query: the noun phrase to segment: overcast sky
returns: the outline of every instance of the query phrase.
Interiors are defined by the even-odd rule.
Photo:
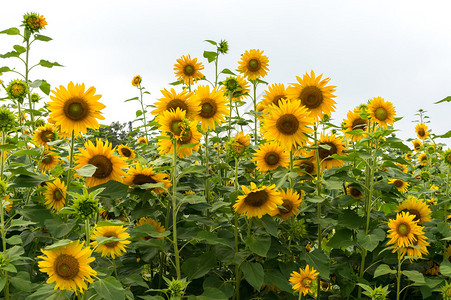
[[[433,104],[451,94],[451,17],[451,1],[369,1],[363,0],[347,1],[329,0],[325,1],[205,0],[145,0],[125,1],[111,0],[47,1],[21,0],[2,3],[0,13],[0,29],[19,26],[24,13],[34,11],[45,16],[48,25],[41,33],[55,39],[47,43],[35,43],[32,48],[31,59],[37,62],[41,59],[60,62],[65,68],[35,68],[30,75],[32,79],[46,78],[53,87],[67,84],[72,81],[96,87],[98,93],[103,95],[101,100],[107,107],[104,111],[105,123],[134,120],[138,102],[124,104],[123,100],[137,96],[137,90],[130,84],[134,75],[141,74],[144,86],[152,93],[144,99],[148,105],[161,97],[160,89],[171,87],[167,84],[174,81],[173,65],[180,56],[188,54],[201,60],[205,66],[204,74],[211,79],[215,67],[202,57],[203,50],[215,50],[203,40],[227,39],[230,46],[229,54],[220,58],[219,67],[235,70],[241,54],[248,49],[262,49],[269,58],[270,71],[264,81],[288,84],[296,81],[296,77],[312,70],[331,79],[330,84],[337,86],[336,111],[332,116],[336,124],[340,124],[347,111],[375,96],[380,96],[396,105],[397,116],[405,117],[394,125],[402,139],[415,138],[413,119],[418,109],[426,110],[431,119],[429,126],[435,134],[441,134],[451,129],[450,122],[451,103]],[[0,35],[0,53],[10,52],[13,44],[21,42],[17,36]],[[0,66],[13,64],[13,59],[0,60]],[[1,77],[6,82],[16,77],[11,73]],[[451,144],[449,139],[440,141]],[[260,86],[259,94],[265,87]]]

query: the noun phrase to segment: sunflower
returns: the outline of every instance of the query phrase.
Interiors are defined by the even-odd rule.
[[[193,93],[186,90],[184,90],[180,93],[177,93],[172,87],[170,91],[165,89],[161,90],[164,98],[156,99],[160,102],[155,103],[156,107],[151,114],[157,115],[161,114],[165,111],[176,110],[176,108],[179,108],[186,113],[186,118],[194,120],[200,111],[200,105],[199,100],[192,98]]]
[[[425,140],[428,136],[429,135],[428,128],[425,124],[418,124],[415,126],[415,130],[418,138],[422,140]]]
[[[301,172],[297,172],[299,176],[304,176],[308,175],[312,177],[316,175],[317,174],[317,170],[316,161],[313,155],[311,155],[311,156],[299,159],[300,160],[295,160],[294,163],[295,168],[301,169]]]
[[[235,77],[229,76],[222,84],[224,85],[225,93],[229,98],[231,94],[232,95],[232,99],[238,101],[240,101],[249,94],[250,90],[250,86],[248,82],[249,81],[246,81],[244,77],[243,77],[239,75]]]
[[[33,140],[35,144],[36,145],[40,146],[44,146],[46,148],[51,147],[47,144],[57,139],[57,132],[55,127],[51,124],[46,124],[46,125],[42,127],[38,127],[34,134]]]
[[[337,137],[333,134],[327,135],[322,135],[322,133],[318,142],[318,149],[317,149],[322,169],[323,168],[329,169],[333,167],[341,167],[344,163],[344,161],[335,158],[329,157],[335,154],[341,156],[345,155],[342,151],[346,149],[343,143],[343,138]],[[315,153],[316,150],[311,152]]]
[[[405,257],[403,256],[407,254],[407,256],[421,258],[423,254],[427,255],[428,253],[427,247],[431,245],[426,241],[427,237],[423,234],[420,235],[414,235],[414,241],[412,244],[413,247],[410,246],[401,248],[401,257]]]
[[[28,30],[32,33],[38,32],[42,29],[48,24],[44,16],[42,15],[39,16],[37,13],[28,13],[24,15],[22,25]]]
[[[352,184],[354,185],[348,185],[346,189],[346,193],[352,197],[352,198],[357,199],[362,199],[364,196],[364,192],[363,194],[362,189],[360,186],[356,185]]]
[[[39,164],[39,168],[45,171],[49,171],[56,167],[57,163],[58,164],[60,156],[56,155],[55,153],[48,150],[45,150],[41,160],[40,160]]]
[[[136,156],[134,150],[133,150],[129,147],[125,145],[122,144],[118,146],[117,151],[119,153],[121,157],[128,159],[134,159]]]
[[[419,163],[423,166],[426,166],[428,162],[428,158],[426,154],[425,153],[421,153],[418,157],[418,159]]]
[[[397,165],[403,173],[408,173],[408,166],[403,164],[397,163],[395,163],[396,167]]]
[[[261,104],[263,108],[263,112],[267,113],[267,111],[272,105],[279,106],[279,101],[282,99],[286,99],[288,98],[286,89],[284,85],[285,84],[273,84],[268,87],[268,89],[262,97],[260,104]]]
[[[390,184],[393,184],[400,193],[404,194],[407,190],[409,186],[409,184],[405,181],[404,181],[400,179],[392,178],[388,180],[389,185]]]
[[[303,192],[301,189],[301,195],[291,189],[286,190],[282,190],[280,193],[283,203],[270,213],[271,216],[280,215],[285,222],[289,217],[297,215],[301,204],[303,199]]]
[[[367,132],[368,120],[369,119],[363,119],[359,113],[360,112],[353,110],[355,111],[349,111],[347,114],[347,119],[344,120],[345,132],[346,136],[348,136],[352,141],[356,142],[360,140],[364,136],[362,133],[356,134],[350,134],[346,132],[351,131],[352,131],[360,129],[364,132]]]
[[[409,160],[411,160],[413,155],[413,153],[411,152],[409,152],[404,155],[404,159]]]
[[[304,296],[310,293],[314,292],[311,288],[312,284],[319,274],[313,267],[309,268],[309,264],[308,266],[307,264],[305,270],[299,269],[299,272],[294,271],[289,275],[291,275],[289,280],[293,287],[292,287],[294,291],[297,291],[304,294]]]
[[[316,77],[314,72],[311,70],[311,74],[305,73],[302,78],[297,76],[298,83],[292,83],[287,89],[288,98],[300,100],[302,105],[304,105],[311,114],[311,117],[318,119],[322,118],[324,113],[330,115],[335,109],[336,102],[332,99],[337,96],[332,94],[335,90],[335,86],[326,86],[330,80],[330,78],[322,79],[322,74]]]
[[[94,240],[89,244],[95,249],[94,251],[101,254],[102,257],[110,257],[114,259],[117,256],[122,256],[123,252],[125,253],[126,251],[125,249],[127,244],[129,244],[132,242],[125,240],[131,236],[125,231],[127,229],[122,226],[102,226],[100,227],[96,226],[91,236],[91,240]],[[103,244],[97,246],[97,237],[113,237],[124,240],[110,242]]]
[[[289,154],[285,152],[283,148],[276,142],[270,142],[272,143],[267,143],[260,146],[256,151],[253,158],[257,163],[257,168],[261,171],[259,172],[264,172],[277,169],[280,166],[284,168],[288,166],[290,160],[289,158]]]
[[[65,184],[58,178],[52,182],[47,183],[47,184],[43,193],[44,196],[47,201],[43,204],[47,205],[47,207],[53,211],[59,211],[64,207],[66,195],[66,191],[67,189]]]
[[[142,79],[140,75],[137,75],[133,77],[132,81],[132,85],[136,87],[139,87],[140,83],[141,85]]]
[[[233,205],[234,210],[241,215],[245,215],[249,218],[256,217],[261,218],[265,214],[269,214],[276,209],[278,205],[282,205],[283,201],[280,195],[280,192],[276,190],[274,184],[270,186],[264,186],[258,189],[255,183],[251,182],[250,189],[245,186],[242,186],[242,190],[244,191],[245,195],[238,196],[237,202]]]
[[[413,221],[417,221],[419,225],[420,224],[431,221],[431,213],[432,213],[428,205],[421,199],[417,199],[417,198],[413,196],[409,196],[409,197],[402,202],[402,203],[397,206],[397,211],[407,211],[409,214],[414,216],[414,217]]]
[[[130,167],[124,180],[124,184],[131,186],[137,186],[149,183],[164,183],[164,188],[154,188],[153,191],[157,194],[161,194],[167,189],[172,186],[171,182],[167,179],[168,175],[166,174],[155,174],[154,170],[150,167],[142,168],[138,162],[136,168]]]
[[[84,144],[85,149],[79,148],[80,153],[76,157],[76,163],[78,164],[74,169],[76,170],[88,164],[96,166],[97,168],[94,174],[90,177],[86,177],[86,186],[91,187],[96,186],[107,182],[111,180],[122,182],[122,176],[126,173],[121,169],[127,167],[127,163],[121,158],[113,154],[112,144],[107,141],[104,143],[101,139],[96,139],[96,147],[90,140]]]
[[[269,69],[268,66],[269,61],[267,56],[263,55],[264,51],[257,49],[253,49],[249,50],[246,50],[244,54],[243,53],[239,62],[238,71],[245,74],[243,75],[249,80],[254,80],[258,78],[262,78],[266,76]]]
[[[174,65],[175,74],[178,80],[182,81],[186,85],[191,85],[191,84],[205,76],[199,71],[204,69],[204,65],[200,62],[198,63],[196,58],[191,59],[190,55],[186,56],[183,56],[177,60],[177,64]]]
[[[393,244],[398,248],[407,247],[412,245],[415,241],[415,235],[417,236],[423,234],[423,227],[417,225],[417,221],[414,221],[415,215],[412,215],[408,212],[402,212],[397,214],[396,219],[390,219],[388,224],[390,233],[387,237],[391,240],[387,243],[388,245]]]
[[[96,119],[104,120],[104,118],[99,111],[103,109],[107,106],[97,101],[101,98],[101,95],[94,95],[96,91],[95,87],[91,87],[85,92],[85,84],[75,84],[71,81],[68,85],[67,90],[63,85],[51,92],[55,95],[49,97],[54,101],[49,103],[50,117],[54,119],[56,124],[57,125],[61,126],[61,131],[69,134],[74,131],[75,136],[80,136],[80,132],[86,133],[88,127],[94,129],[98,129],[100,126]]]
[[[246,134],[245,136],[243,132],[239,132],[234,138],[230,140],[230,142],[226,145],[233,157],[239,157],[243,155],[250,144],[250,136]]]
[[[263,121],[262,130],[266,139],[279,141],[283,145],[287,147],[294,147],[298,145],[304,145],[307,140],[307,134],[313,133],[313,129],[306,127],[313,124],[313,118],[311,118],[307,108],[301,105],[300,101],[295,101],[281,100],[279,103],[279,107],[272,108],[270,115]]]
[[[141,217],[136,224],[136,226],[141,226],[147,224],[151,225],[155,228],[157,232],[161,233],[165,232],[165,227],[161,225],[162,224],[158,221],[148,217]],[[147,240],[152,238],[149,236],[144,236],[146,237],[142,237],[142,239]],[[159,239],[163,239],[161,236],[160,238],[156,238]]]
[[[195,90],[195,94],[193,97],[195,102],[199,103],[199,107],[200,111],[196,118],[196,120],[200,122],[202,131],[213,130],[215,129],[215,124],[221,124],[224,120],[224,116],[229,114],[229,109],[227,105],[222,91],[218,91],[215,87],[210,93],[210,87],[207,85],[201,85]]]
[[[417,140],[412,141],[413,146],[415,151],[417,152],[421,151],[422,143],[421,141],[417,139]]]
[[[368,105],[368,111],[372,120],[379,124],[379,126],[385,128],[389,125],[393,125],[395,117],[396,112],[394,107],[392,103],[387,101],[380,97],[375,97],[371,99]]]
[[[148,144],[147,138],[145,137],[140,137],[137,139],[137,143],[140,144]]]
[[[94,280],[91,276],[97,275],[97,272],[90,267],[89,263],[93,262],[95,258],[90,256],[92,250],[88,247],[83,249],[83,242],[79,241],[73,241],[67,245],[51,250],[41,250],[45,256],[39,256],[37,257],[43,261],[39,261],[38,264],[40,271],[48,274],[49,276],[47,283],[56,282],[55,289],[75,291],[76,294],[79,291],[87,290],[87,286],[86,282],[93,282]]]

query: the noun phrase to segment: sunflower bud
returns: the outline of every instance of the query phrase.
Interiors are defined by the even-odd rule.
[[[72,206],[72,207],[75,211],[75,213],[79,218],[84,220],[89,219],[95,217],[96,214],[100,212],[99,200],[94,197],[96,196],[92,193],[88,193],[87,190],[84,190],[82,195],[78,194],[74,200]]]
[[[44,127],[45,125],[45,121],[42,119],[37,119],[35,122],[35,126],[38,127]]]
[[[41,98],[39,95],[40,94],[34,93],[32,93],[31,96],[30,100],[32,101],[30,102],[37,103],[38,103]]]
[[[445,300],[451,300],[451,283],[447,283],[444,287],[443,285],[441,292],[442,292],[442,298]]]
[[[373,300],[383,300],[387,299],[388,293],[389,293],[388,288],[388,286],[383,287],[381,286],[377,287],[376,287],[373,289],[369,287],[368,286],[368,290],[362,292]]]
[[[190,282],[186,282],[186,279],[177,280],[175,279],[170,280],[166,278],[164,278],[164,279],[168,285],[168,289],[171,294],[172,297],[179,297],[183,295],[185,290],[189,283]]]
[[[222,54],[226,54],[227,53],[229,49],[228,42],[225,40],[221,40],[219,43],[218,47],[217,48],[218,52]]]
[[[24,15],[23,20],[22,26],[23,26],[29,31],[32,33],[38,32],[42,29],[48,24],[45,19],[42,15],[40,16],[36,13],[28,13]]]
[[[17,100],[18,102],[23,103],[23,99],[24,99],[28,92],[28,86],[26,82],[18,79],[17,79],[10,82],[6,89],[7,92],[9,97],[13,100]]]
[[[5,133],[10,131],[15,128],[17,124],[15,114],[5,107],[0,107],[0,131]]]
[[[429,170],[423,168],[421,171],[420,175],[420,179],[425,182],[430,180],[431,176],[431,172],[430,174]]]

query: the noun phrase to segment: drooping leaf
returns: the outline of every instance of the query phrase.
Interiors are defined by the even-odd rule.
[[[121,300],[125,299],[125,292],[123,288],[121,283],[116,279],[115,278],[110,276],[104,279],[100,279],[95,281],[92,285],[97,293],[102,299],[111,300]]]
[[[210,270],[216,266],[216,257],[214,251],[210,251],[203,254],[198,257],[193,257],[189,258],[183,263],[181,268],[188,278],[188,280],[199,278],[207,274]]]
[[[39,65],[40,65],[44,67],[51,68],[55,66],[59,66],[62,67],[62,65],[57,62],[52,62],[45,60],[40,60]]]
[[[264,271],[263,266],[259,263],[258,263],[245,262],[241,264],[241,268],[243,272],[244,277],[249,284],[255,288],[255,289],[260,290],[264,281]]]
[[[396,274],[396,270],[392,270],[389,266],[385,264],[380,264],[376,269],[374,273],[374,276],[375,278],[383,275],[390,274]]]

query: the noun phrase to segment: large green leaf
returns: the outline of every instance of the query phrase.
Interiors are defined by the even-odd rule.
[[[188,276],[188,280],[199,278],[207,274],[210,270],[216,266],[216,257],[214,251],[210,251],[203,254],[198,257],[193,257],[189,258],[182,264],[182,268],[183,272]]]
[[[262,235],[256,237],[252,236],[246,239],[246,244],[252,252],[260,256],[265,257],[266,257],[268,251],[271,245],[271,239],[269,235]]]
[[[227,300],[228,298],[222,291],[216,288],[210,287],[206,287],[208,288],[204,288],[204,292],[200,295],[198,296],[194,296],[192,295],[188,297],[188,300],[209,300],[213,299],[218,300]]]
[[[260,290],[263,284],[264,280],[264,271],[263,266],[259,263],[244,262],[243,264],[242,262],[241,268],[243,272],[244,277],[248,283],[252,286],[257,290]]]
[[[424,275],[419,272],[415,270],[404,270],[406,271],[402,271],[402,274],[406,276],[409,280],[413,281],[416,285],[421,284],[425,284]]]
[[[389,274],[396,274],[396,270],[391,270],[389,266],[385,264],[380,264],[376,269],[374,273],[374,278],[384,275]]]
[[[382,229],[378,228],[376,228],[368,234],[367,234],[362,230],[357,233],[357,240],[360,245],[365,249],[371,252],[372,251],[376,248],[379,243],[385,239],[385,233]]]
[[[20,30],[16,28],[12,27],[14,28],[11,28],[1,31],[0,34],[14,35],[18,35],[20,34]]]
[[[444,259],[442,263],[440,265],[440,273],[444,276],[451,277],[451,264],[448,259]]]
[[[348,229],[338,229],[333,236],[329,241],[327,245],[328,247],[337,248],[347,247],[353,245],[354,243],[352,240],[352,235],[353,237],[352,231]]]
[[[96,280],[92,285],[94,288],[98,295],[102,297],[102,299],[111,300],[124,300],[125,298],[125,292],[121,284],[118,280],[113,277],[106,277],[108,278]]]
[[[329,257],[320,249],[316,249],[311,252],[306,253],[305,255],[305,259],[310,266],[314,268],[320,273],[321,277],[325,277],[326,279],[329,275],[330,271]]]

